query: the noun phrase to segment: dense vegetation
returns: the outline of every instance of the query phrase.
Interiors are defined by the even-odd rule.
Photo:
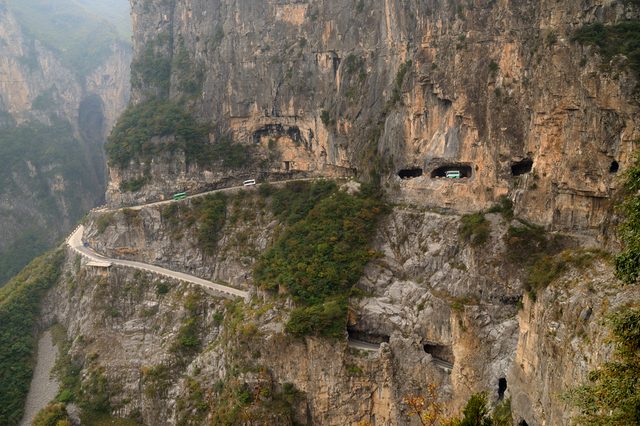
[[[109,7],[95,0],[58,0],[54,3],[41,0],[8,0],[9,7],[14,13],[26,32],[53,51],[62,62],[80,75],[86,75],[100,65],[110,56],[112,44],[117,41],[128,41],[130,30],[129,5],[122,0],[109,3]],[[28,63],[32,58],[24,58]],[[106,9],[111,12],[105,14]],[[27,55],[36,54],[32,52]]]
[[[83,215],[83,206],[97,200],[102,189],[99,179],[88,163],[86,149],[73,135],[73,129],[68,122],[56,121],[50,126],[34,122],[29,122],[17,127],[0,128],[0,156],[4,164],[0,168],[0,197],[13,200],[11,209],[4,207],[0,210],[4,225],[20,231],[21,235],[10,241],[5,241],[6,247],[4,251],[0,251],[0,286],[35,257],[51,246],[61,235],[62,230],[61,224],[66,217],[72,224]]]
[[[619,229],[619,236],[624,246],[623,251],[615,258],[616,274],[624,283],[637,283],[640,278],[640,154],[638,154],[634,162],[626,173],[626,179],[623,189],[624,195],[624,199],[620,206],[620,209],[624,217],[623,221]]]
[[[169,151],[184,150],[189,146],[204,143],[206,129],[196,123],[192,116],[175,102],[155,99],[136,105],[130,105],[120,117],[109,138],[106,146],[106,150],[110,163],[125,168],[132,159],[140,161],[152,158],[157,154]],[[159,142],[152,138],[164,136],[175,136],[176,140],[172,142]]]
[[[411,395],[404,398],[403,402],[407,409],[406,413],[410,417],[417,417],[421,425],[464,426],[510,426],[513,424],[511,411],[511,403],[509,399],[498,401],[491,412],[486,393],[479,393],[473,394],[467,402],[462,412],[462,416],[447,417],[445,414],[444,405],[441,401],[441,391],[436,384],[429,384],[427,388],[427,397]]]
[[[37,227],[30,227],[22,230],[21,235],[10,244],[4,250],[0,250],[0,287],[16,274],[33,259],[45,251],[49,248],[50,243],[45,232],[41,229]]]
[[[609,317],[609,323],[615,348],[615,356],[613,361],[607,362],[589,374],[589,382],[573,390],[567,395],[567,399],[580,410],[580,415],[576,420],[581,424],[586,424],[602,426],[609,425],[635,425],[640,424],[640,309],[636,307],[622,309]]]
[[[640,77],[640,21],[626,21],[611,25],[604,25],[600,23],[588,24],[577,30],[574,34],[572,39],[582,44],[593,45],[597,47],[604,60],[608,62],[616,55],[623,55],[627,57],[629,62],[628,65],[637,76]]]
[[[222,194],[207,195],[204,199],[198,199],[194,200],[194,207],[198,215],[197,219],[199,226],[197,236],[200,248],[207,254],[212,254],[215,250],[220,237],[220,233],[225,223],[227,210],[226,197]]]
[[[38,413],[37,419],[41,419],[43,425],[66,426],[67,404],[74,403],[81,411],[80,416],[82,424],[97,426],[105,425],[118,426],[134,426],[142,423],[132,419],[116,418],[111,416],[111,411],[118,408],[111,405],[111,398],[117,394],[117,390],[110,386],[103,369],[95,362],[97,358],[96,354],[90,354],[83,359],[79,354],[71,352],[71,343],[67,338],[67,334],[63,327],[57,324],[50,329],[58,352],[54,369],[54,373],[60,384],[60,389],[54,401]],[[64,422],[55,424],[54,420]]]
[[[38,413],[31,426],[71,426],[71,422],[68,415],[65,404],[60,403],[51,403]]]
[[[111,165],[127,167],[130,161],[147,161],[160,154],[181,151],[185,152],[187,161],[200,164],[211,163],[221,163],[224,167],[235,168],[246,166],[251,162],[251,148],[234,143],[226,137],[221,137],[213,144],[208,142],[209,127],[201,125],[180,105],[173,101],[158,99],[151,99],[138,105],[131,105],[120,117],[109,138],[105,148]],[[161,141],[159,137],[168,137]]]
[[[283,189],[276,190],[268,184],[262,185],[259,190],[262,195],[271,197],[270,207],[275,216],[283,223],[288,224],[293,224],[305,218],[318,201],[325,198],[337,190],[336,182],[330,181],[319,181],[312,184],[302,181],[288,183]]]
[[[59,250],[35,259],[32,263],[0,290],[0,384],[0,425],[15,425],[20,421],[32,374],[36,339],[34,333],[42,296],[58,279],[64,254]]]
[[[146,88],[150,95],[164,98],[168,97],[170,88],[171,68],[171,60],[168,54],[169,35],[165,33],[161,33],[156,39],[147,42],[143,51],[135,57],[131,65],[131,84],[134,89],[139,89]]]
[[[473,246],[479,246],[485,243],[489,238],[491,230],[490,223],[482,213],[474,213],[476,214],[464,215],[461,219],[461,225],[459,229],[459,234],[463,240],[468,242]]]
[[[336,190],[329,192],[330,184],[317,183],[308,191],[319,195],[313,208],[307,194],[301,194],[299,199],[293,194],[274,196],[275,200],[283,198],[291,200],[287,205],[291,207],[280,211],[279,203],[275,203],[275,212],[290,219],[300,214],[300,219],[288,226],[271,248],[264,253],[258,262],[254,272],[256,284],[264,289],[271,290],[285,289],[299,307],[293,310],[286,329],[295,335],[341,336],[346,322],[347,300],[352,288],[360,277],[366,263],[376,254],[369,249],[369,240],[378,219],[385,209],[380,200],[362,195],[354,196]],[[291,186],[284,191],[292,191]]]

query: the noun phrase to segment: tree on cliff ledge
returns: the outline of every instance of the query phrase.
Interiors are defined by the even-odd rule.
[[[636,284],[640,278],[640,152],[636,157],[635,161],[627,172],[623,189],[625,196],[620,208],[624,218],[619,230],[620,239],[624,246],[624,250],[615,258],[616,276],[624,282],[628,284]]]
[[[614,314],[609,318],[613,341],[616,347],[614,360],[603,364],[599,369],[590,372],[588,383],[573,390],[566,396],[569,402],[580,410],[580,415],[575,419],[578,424],[584,424],[600,426],[612,426],[635,425],[640,424],[640,307],[624,309]]]

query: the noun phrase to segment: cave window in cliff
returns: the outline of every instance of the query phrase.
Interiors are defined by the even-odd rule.
[[[348,336],[349,340],[354,341],[358,341],[373,344],[389,343],[389,337],[390,336],[369,331],[356,330],[356,329],[349,327],[347,328]]]
[[[516,162],[511,165],[511,171],[513,176],[518,176],[529,173],[531,172],[533,165],[533,160],[528,158],[520,161]]]
[[[431,178],[444,178],[447,176],[447,172],[460,172],[460,178],[470,178],[472,175],[472,167],[468,165],[450,164],[448,165],[440,166],[431,172]]]
[[[436,365],[441,366],[441,367],[451,369],[454,363],[454,357],[453,352],[451,346],[447,345],[437,344],[438,343],[427,342],[422,346],[425,352],[431,355]]]
[[[502,400],[504,398],[505,392],[507,388],[507,382],[506,378],[499,378],[498,383],[498,400]]]
[[[613,174],[618,172],[619,170],[619,164],[616,160],[612,161],[610,165],[609,172]]]
[[[284,167],[285,171],[290,171],[291,169],[291,162],[289,161],[284,161]]]
[[[424,171],[420,168],[409,168],[407,169],[403,169],[398,172],[398,176],[402,179],[410,179],[422,176]]]

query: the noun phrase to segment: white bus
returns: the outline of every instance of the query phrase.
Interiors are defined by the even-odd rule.
[[[249,179],[251,180],[246,180],[243,182],[243,186],[251,186],[256,185],[256,180],[254,179]]]
[[[451,179],[459,179],[463,176],[461,176],[461,172],[458,170],[451,170],[453,171],[448,171],[445,173],[445,177]]]

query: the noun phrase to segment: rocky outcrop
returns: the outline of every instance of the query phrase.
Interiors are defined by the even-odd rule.
[[[630,301],[637,301],[640,294],[636,288],[621,287],[612,275],[609,265],[599,262],[587,270],[573,270],[544,291],[534,303],[530,298],[524,298],[524,306],[518,316],[520,328],[517,351],[508,376],[509,384],[512,388],[512,405],[518,416],[529,424],[569,424],[573,412],[562,397],[578,383],[587,382],[587,373],[606,361],[610,360],[612,349],[607,328],[603,326],[608,315],[628,305]],[[527,389],[537,389],[536,393],[526,392]]]
[[[200,199],[187,200],[177,208],[171,205],[149,206],[139,210],[125,209],[113,212],[94,213],[89,216],[88,228],[83,239],[99,252],[110,257],[140,261],[187,273],[218,282],[227,282],[234,286],[247,289],[252,287],[252,266],[258,257],[271,243],[278,222],[269,211],[265,209],[264,200],[254,192],[238,190],[224,193],[232,198],[228,201],[225,224],[215,249],[211,252],[205,251],[198,240],[198,225],[194,223],[190,225],[185,224],[192,212],[185,214],[188,209],[192,209]]]

